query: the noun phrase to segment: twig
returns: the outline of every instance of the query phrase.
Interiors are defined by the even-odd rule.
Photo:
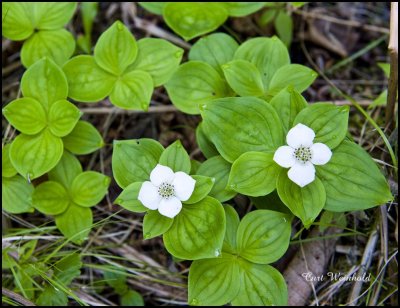
[[[25,306],[36,306],[34,303],[28,300],[22,296],[14,292],[3,287],[2,288],[2,294],[12,299]]]
[[[388,46],[390,58],[390,71],[388,89],[387,103],[386,114],[386,122],[388,127],[392,126],[393,121],[395,112],[395,105],[397,96],[398,82],[398,2],[392,2],[391,5],[390,30],[389,46]]]

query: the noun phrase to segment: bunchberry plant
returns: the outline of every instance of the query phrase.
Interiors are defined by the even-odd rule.
[[[225,22],[229,16],[236,17],[242,17],[253,13],[263,8],[266,2],[138,2],[141,6],[153,13],[162,15],[168,26],[175,32],[187,40],[197,37],[215,30]]]
[[[286,251],[289,245],[291,229],[291,215],[265,210],[257,210],[247,214],[240,222],[237,212],[230,206],[225,204],[226,224],[226,230],[221,257],[194,261],[190,267],[188,287],[188,301],[190,305],[197,305],[201,306],[208,305],[212,306],[230,303],[236,306],[249,305],[254,306],[287,305],[287,287],[283,276],[269,264],[279,259]]]
[[[110,178],[97,172],[89,171],[82,172],[82,168],[80,163],[76,157],[65,151],[57,166],[48,173],[49,181],[42,183],[35,188],[32,197],[32,204],[35,209],[44,214],[54,216],[57,227],[65,237],[69,238],[73,242],[78,244],[82,243],[89,233],[93,223],[92,210],[89,208],[96,205],[103,199],[107,192],[110,181]]]
[[[109,96],[111,103],[123,109],[147,110],[149,106],[154,87],[160,86],[167,82],[178,66],[183,54],[183,50],[164,40],[152,38],[145,38],[136,42],[135,38],[123,23],[117,21],[102,34],[95,45],[93,56],[87,55],[81,55],[74,57],[65,64],[63,68],[68,80],[69,88],[69,97],[81,102],[97,102]]]
[[[146,240],[162,234],[166,249],[174,256],[181,259],[192,260],[214,257],[220,255],[225,229],[225,217],[222,205],[217,199],[208,196],[213,186],[215,180],[209,177],[191,174],[191,160],[179,140],[175,142],[165,149],[156,141],[149,139],[138,139],[140,140],[115,141],[112,162],[113,174],[118,184],[123,190],[114,202],[128,210],[136,212],[146,212],[143,223],[143,235]]]
[[[24,41],[21,51],[21,61],[24,66],[28,67],[44,57],[51,59],[58,65],[62,65],[71,57],[75,50],[75,40],[71,33],[63,28],[72,17],[76,9],[76,2],[49,2],[45,3],[37,2],[2,2],[2,35],[7,38],[16,41]]]

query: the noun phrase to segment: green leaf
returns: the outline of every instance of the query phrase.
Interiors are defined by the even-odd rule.
[[[224,2],[226,8],[227,8],[229,16],[239,17],[243,17],[244,16],[249,15],[259,10],[264,7],[265,3],[266,2]]]
[[[62,138],[65,148],[74,154],[81,155],[88,154],[93,152],[103,147],[104,146],[104,142],[102,137],[95,127],[91,123],[84,121],[78,121],[71,133],[66,136]]]
[[[196,174],[199,167],[200,167],[201,163],[201,162],[197,160],[192,159],[190,160],[191,162],[191,172],[192,174]]]
[[[40,103],[34,99],[26,97],[24,98],[16,99],[3,108],[2,112],[5,117],[10,123],[11,125],[21,132],[25,134],[34,135],[38,133],[43,130],[46,126],[47,122],[46,115],[45,111]]]
[[[33,211],[32,204],[32,194],[34,190],[33,185],[28,183],[23,177],[18,175],[8,178],[3,177],[2,182],[2,207],[6,212],[14,214],[18,214]]]
[[[17,171],[12,164],[10,158],[9,154],[10,150],[10,144],[6,144],[2,149],[2,177],[10,178],[11,177],[15,176],[17,173]]]
[[[31,7],[30,9],[34,11],[34,24],[38,29],[43,30],[43,29],[48,30],[62,28],[72,17],[74,13],[77,6],[77,2],[61,2],[57,3],[47,2],[30,3]]]
[[[255,65],[248,61],[242,60],[234,60],[222,66],[223,71],[226,79],[231,88],[240,96],[254,96],[258,97],[263,96],[264,92],[264,88],[262,79],[261,75],[259,71]]]
[[[265,10],[261,16],[258,21],[258,24],[261,26],[265,26],[272,22],[276,17],[277,12],[279,12],[279,9],[276,9],[268,8],[268,10]]]
[[[25,2],[2,2],[2,35],[7,38],[13,40],[18,41],[26,39],[33,34],[34,30],[31,20],[31,11],[28,9],[31,3]]]
[[[274,151],[278,147],[284,143],[284,136],[281,122],[276,112],[272,106],[261,99],[250,97],[241,98],[236,97],[215,100],[205,106],[202,111],[203,123],[203,127],[221,155],[229,162],[233,162],[242,154],[249,151],[266,152]]]
[[[162,15],[164,6],[165,6],[166,2],[138,2],[138,4],[147,10],[155,14]]]
[[[148,109],[153,91],[153,80],[147,72],[136,70],[130,72],[123,74],[116,82],[112,91],[111,90],[110,99],[111,103],[121,108],[126,109],[143,110],[147,111]]]
[[[213,143],[210,141],[208,137],[204,131],[202,122],[197,126],[196,131],[196,140],[199,147],[201,151],[204,155],[206,158],[210,158],[219,154]]]
[[[77,253],[73,253],[64,257],[54,265],[54,276],[62,283],[66,286],[69,286],[74,279],[80,275],[80,270],[83,265],[80,259],[80,255]]]
[[[89,234],[91,230],[93,222],[92,212],[90,208],[82,207],[73,203],[72,202],[65,212],[60,215],[55,216],[56,225],[63,235],[69,239],[74,243],[80,245],[86,238]]]
[[[220,255],[225,231],[225,216],[223,208],[219,201],[210,197],[206,197],[200,202],[190,205],[184,205],[180,213],[174,219],[173,225],[163,236],[164,244],[169,253],[178,258],[186,260],[196,260],[206,258],[211,258]]]
[[[67,80],[62,70],[51,60],[47,58],[44,58],[34,63],[23,75],[21,81],[21,89],[24,96],[33,98],[42,104],[47,113],[52,104],[61,99],[66,99],[68,92],[68,85]]]
[[[61,100],[54,103],[50,108],[48,116],[48,125],[49,129],[54,135],[59,137],[63,137],[69,134],[73,129],[77,123],[79,119],[82,114],[80,110],[73,104],[66,100]]]
[[[286,46],[290,46],[292,40],[293,28],[293,22],[292,17],[283,10],[279,10],[279,12],[274,21],[274,25],[276,30],[279,37]]]
[[[268,264],[277,261],[287,251],[289,244],[291,232],[291,219],[289,215],[277,212],[266,210],[255,210],[245,215],[239,225],[237,232],[237,240],[238,252],[240,256],[253,263]]]
[[[70,32],[64,29],[59,29],[55,30],[44,30],[36,32],[23,44],[21,51],[21,62],[25,67],[29,67],[37,61],[45,57],[47,57],[55,62],[57,65],[62,66],[73,54],[75,50],[75,42],[74,38]]]
[[[288,302],[288,294],[286,282],[281,274],[274,268],[268,265],[255,264],[241,260],[241,271],[242,275],[241,286],[237,297],[232,301],[232,305],[237,306],[287,306]]]
[[[239,217],[237,213],[233,207],[229,205],[224,205],[225,214],[226,218],[226,230],[223,245],[222,251],[225,252],[235,255],[237,254],[237,244],[236,240],[237,236],[237,230],[240,222]]]
[[[282,171],[278,177],[277,182],[277,191],[280,198],[291,211],[296,216],[300,218],[306,228],[309,228],[310,226],[325,206],[326,198],[326,194],[324,186],[318,177],[311,183],[302,188],[288,178],[286,170],[282,169]]]
[[[250,196],[261,196],[266,195],[276,189],[276,177],[280,174],[281,169],[273,160],[274,153],[248,152],[243,154],[234,162],[229,176],[228,187],[242,194]]]
[[[46,285],[43,290],[37,298],[35,303],[40,306],[54,306],[59,307],[68,305],[68,298],[66,294],[63,291],[56,288],[51,285]]]
[[[340,212],[362,210],[383,204],[393,199],[389,186],[385,178],[380,171],[376,164],[371,158],[369,154],[358,145],[345,139],[333,152],[331,160],[325,165],[316,167],[317,174],[325,187],[327,197],[326,202],[325,209],[336,212]]]
[[[35,208],[42,213],[48,215],[57,215],[62,213],[66,210],[70,203],[70,199],[68,193],[62,185],[57,182],[51,181],[47,181],[37,186],[34,191],[32,197],[32,203]]]
[[[286,47],[277,37],[267,38],[254,38],[247,41],[239,47],[235,54],[234,59],[240,59],[248,61],[254,64],[260,72],[262,77],[265,91],[269,89],[269,85],[272,77],[278,69],[290,63],[290,58]]]
[[[214,99],[227,96],[230,92],[227,85],[215,69],[214,69],[207,63],[196,61],[190,61],[180,66],[165,86],[169,96],[174,105],[180,110],[189,114],[199,114],[199,104],[204,104]]]
[[[181,36],[186,40],[189,40],[193,38],[212,31],[216,29],[225,22],[228,17],[227,11],[222,3],[204,2],[169,2],[164,7],[163,12],[163,16],[168,26],[175,32]]]
[[[163,39],[151,38],[144,38],[138,41],[138,54],[134,63],[128,67],[127,71],[134,70],[139,70],[144,71],[150,74],[153,80],[154,86],[157,87],[167,82],[178,68],[183,56],[183,49],[182,49]]]
[[[390,76],[390,63],[378,62],[378,66],[382,69],[386,77],[389,78]]]
[[[271,99],[270,103],[275,109],[279,116],[281,120],[283,125],[284,131],[286,135],[290,128],[294,126],[293,124],[296,117],[299,112],[308,106],[307,102],[302,95],[291,87],[287,87],[283,89],[276,95]]]
[[[68,96],[73,99],[82,102],[96,102],[103,99],[110,94],[116,82],[117,78],[103,70],[97,65],[92,56],[84,55],[79,55],[71,59],[63,66],[63,70],[68,80],[69,89]]]
[[[102,33],[95,46],[94,53],[95,62],[104,70],[117,76],[121,75],[128,66],[133,63],[136,58],[138,49],[136,41],[134,37],[127,27],[120,21],[116,21],[106,31]]]
[[[205,62],[212,66],[223,77],[223,72],[221,66],[232,60],[235,52],[239,46],[237,42],[230,36],[224,33],[214,33],[199,39],[191,48],[189,54],[189,61],[198,61]]]
[[[268,95],[272,97],[279,93],[282,89],[288,86],[292,86],[295,90],[301,93],[309,87],[314,81],[318,75],[315,71],[305,66],[297,64],[290,64],[279,68],[272,77],[270,82],[270,86],[268,91]]]
[[[182,171],[188,174],[190,173],[191,165],[190,159],[180,140],[176,140],[176,141],[167,147],[163,152],[160,157],[159,162],[162,165],[170,167],[174,172]]]
[[[17,136],[11,145],[10,152],[10,158],[13,165],[20,174],[28,180],[28,173],[31,180],[39,177],[54,168],[60,160],[63,153],[63,144],[60,138],[53,135],[47,128],[40,133],[32,136],[21,134]]]
[[[21,246],[19,246],[17,250],[19,255],[19,260],[20,262],[24,262],[29,261],[29,260],[36,248],[38,240],[30,240]]]
[[[236,194],[236,192],[228,188],[227,187],[229,176],[230,171],[232,165],[220,156],[219,155],[211,158],[202,163],[202,164],[197,171],[197,174],[213,178],[215,179],[214,185],[211,190],[209,194],[210,196],[215,198],[221,202],[224,202],[233,198]]]
[[[171,226],[172,226],[174,219],[169,218],[162,215],[157,210],[151,211],[150,209],[144,217],[143,224],[143,238],[146,239],[150,239],[158,236],[163,234],[168,231]]]
[[[149,209],[145,207],[144,207],[140,201],[138,199],[138,195],[141,187],[143,183],[141,182],[136,182],[131,184],[124,188],[124,189],[114,202],[114,203],[119,205],[128,210],[134,212],[145,212]]]
[[[197,175],[192,175],[191,177],[196,181],[194,190],[192,194],[188,200],[183,202],[185,204],[191,204],[196,203],[204,199],[209,193],[214,185],[215,180],[216,179],[205,176]]]
[[[113,175],[117,183],[121,188],[125,188],[130,184],[136,182],[141,182],[149,180],[151,171],[154,169],[157,164],[164,149],[161,144],[154,140],[143,138],[143,139],[119,141],[117,140],[114,141],[114,149],[112,157],[112,163]]]
[[[250,197],[250,199],[253,205],[258,209],[262,209],[281,212],[287,214],[291,215],[292,214],[290,210],[288,208],[281,200],[276,190],[265,196],[255,197]]]
[[[301,111],[295,118],[293,125],[300,123],[305,125],[314,130],[315,136],[314,143],[320,142],[325,144],[332,149],[338,146],[346,136],[347,132],[349,113],[349,106],[337,106],[327,103],[316,103],[309,106]]]
[[[110,183],[111,179],[108,177],[100,173],[92,171],[85,171],[77,176],[72,183],[70,194],[73,201],[77,204],[81,206],[88,207],[96,205],[102,200],[107,193],[108,187]]]
[[[118,268],[118,272],[113,272],[105,270],[104,271],[103,276],[104,274],[104,279],[108,285],[112,287],[116,292],[116,293],[121,294],[125,293],[128,289],[126,282],[127,278],[126,277],[126,272],[122,269]],[[111,269],[116,270],[115,268],[111,268]]]
[[[386,89],[368,106],[368,109],[372,109],[377,106],[385,106],[387,103],[387,96],[388,94],[387,89]]]
[[[121,306],[144,306],[144,302],[142,296],[137,292],[133,290],[129,290],[121,296],[120,301]]]
[[[240,288],[241,275],[237,257],[229,254],[222,254],[222,257],[195,261],[192,264],[189,271],[188,292],[188,302],[190,305],[207,306],[218,306],[223,305],[229,302],[237,296]]]

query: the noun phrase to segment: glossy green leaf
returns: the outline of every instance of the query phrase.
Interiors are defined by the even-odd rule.
[[[54,103],[50,108],[48,116],[48,125],[49,129],[54,135],[59,137],[63,137],[69,134],[73,129],[77,123],[79,119],[82,114],[80,110],[73,104],[66,100],[61,100]]]
[[[69,89],[68,96],[75,100],[82,102],[96,102],[102,100],[111,93],[117,78],[99,67],[92,56],[84,55],[81,55],[74,57],[63,66],[63,70],[68,80]]]
[[[108,187],[110,183],[111,179],[108,177],[100,173],[92,171],[86,171],[76,176],[72,183],[70,194],[73,201],[77,204],[81,206],[88,207],[96,205],[102,200],[107,193]]]
[[[62,140],[58,137],[54,136],[51,132],[46,129],[40,133],[32,136],[21,134],[17,136],[11,145],[10,152],[10,158],[13,165],[20,174],[28,180],[28,173],[31,180],[39,177],[56,166],[60,159],[63,153],[63,145]]]
[[[325,209],[336,212],[340,212],[362,210],[383,204],[393,199],[389,186],[385,178],[380,171],[376,164],[371,158],[369,154],[358,145],[350,141],[344,140],[333,152],[331,160],[325,165],[321,166],[317,166],[317,176],[321,179],[326,191],[326,202]]]
[[[202,164],[197,171],[197,174],[213,178],[215,178],[214,187],[213,185],[212,189],[209,194],[210,196],[215,198],[221,202],[229,200],[235,196],[236,192],[228,188],[227,187],[230,170],[232,165],[220,156],[219,155],[211,158],[202,163]]]
[[[117,140],[114,141],[114,148],[112,158],[112,163],[113,175],[116,181],[121,188],[125,188],[130,184],[136,182],[149,181],[151,171],[155,168],[164,149],[161,144],[154,140],[143,138],[143,139],[119,141]]]
[[[165,86],[169,96],[174,105],[180,110],[189,114],[199,114],[199,104],[203,104],[217,98],[228,96],[229,92],[227,85],[215,69],[214,69],[207,63],[196,61],[191,61],[181,65]]]
[[[262,209],[281,212],[287,214],[292,215],[292,214],[288,207],[282,202],[276,190],[265,196],[255,197],[250,197],[250,199],[253,205],[258,209]]]
[[[293,124],[296,117],[299,112],[308,106],[307,102],[302,95],[291,87],[287,87],[283,89],[276,95],[271,99],[270,103],[274,108],[278,114],[282,122],[284,130],[286,134],[294,125]]]
[[[138,2],[140,6],[141,6],[147,10],[155,14],[162,15],[164,6],[165,6],[166,2]]]
[[[80,270],[83,264],[80,259],[80,255],[77,253],[73,253],[64,257],[60,260],[54,265],[54,275],[59,281],[67,286],[70,285],[73,280],[80,275]]]
[[[58,163],[53,169],[49,171],[48,176],[50,181],[58,182],[63,185],[65,189],[69,190],[71,186],[74,179],[82,172],[82,168],[80,163],[78,159],[67,151],[64,151],[63,155]]]
[[[201,162],[197,160],[192,159],[190,160],[191,162],[191,172],[192,174],[196,174],[199,167],[200,167],[201,163]]]
[[[199,147],[201,151],[204,155],[206,158],[210,158],[219,154],[213,143],[210,141],[208,137],[204,131],[202,122],[197,126],[196,131],[196,140]]]
[[[239,157],[233,164],[229,177],[228,186],[231,189],[248,196],[261,196],[266,195],[276,189],[276,179],[282,169],[274,162],[273,158],[274,154],[273,153],[251,152],[246,152]]]
[[[244,16],[249,15],[259,10],[265,6],[265,2],[225,2],[224,4],[228,11],[229,16],[239,17],[243,17]]]
[[[18,41],[26,39],[33,34],[34,30],[30,17],[31,17],[31,12],[29,8],[30,3],[26,2],[2,2],[2,35],[7,38],[13,40]]]
[[[144,306],[144,302],[142,296],[137,292],[133,290],[128,290],[127,292],[122,295],[121,294],[120,302],[121,306]]]
[[[240,96],[254,96],[258,97],[263,96],[264,92],[264,88],[262,79],[261,75],[259,71],[255,65],[248,61],[242,60],[234,60],[222,66],[223,71],[226,79],[231,88]]]
[[[62,138],[65,148],[74,154],[81,155],[88,154],[93,152],[99,149],[104,146],[104,142],[102,137],[95,127],[91,123],[84,121],[78,121],[71,133],[66,136]]]
[[[215,180],[214,178],[198,175],[191,175],[192,178],[196,181],[194,190],[192,194],[188,200],[183,202],[185,204],[191,204],[199,202],[207,196],[211,190],[214,184]]]
[[[42,106],[39,102],[32,98],[25,97],[18,99],[14,100],[4,107],[2,111],[4,116],[11,125],[24,134],[33,135],[37,134],[45,128],[47,123],[46,113]]]
[[[118,76],[121,75],[128,66],[133,63],[137,55],[138,47],[135,38],[126,26],[121,21],[117,21],[103,33],[102,33],[95,46],[94,53],[95,62],[103,69],[108,72]]]
[[[47,181],[37,186],[34,191],[32,197],[32,205],[39,211],[44,214],[49,215],[57,215],[62,213],[66,210],[70,203],[70,199],[68,193],[62,185],[57,182]]]
[[[64,29],[59,29],[55,30],[44,30],[36,32],[23,44],[21,51],[21,62],[25,67],[29,67],[37,61],[45,57],[47,57],[52,60],[58,65],[61,66],[71,57],[75,50],[75,42],[74,38],[70,32]]]
[[[277,37],[267,38],[261,37],[263,38],[254,38],[247,41],[239,47],[235,54],[234,59],[240,59],[248,61],[254,64],[260,72],[263,80],[265,90],[269,90],[270,82],[272,77],[278,69],[290,63],[290,58],[286,47]]]
[[[139,192],[141,187],[143,183],[141,182],[137,182],[130,184],[126,187],[125,187],[121,193],[116,199],[114,202],[119,205],[128,210],[134,212],[145,212],[149,209],[145,207],[144,207],[140,201],[138,199]]]
[[[288,302],[288,295],[287,286],[283,276],[274,268],[268,265],[255,264],[241,260],[241,271],[242,275],[241,286],[237,297],[232,301],[232,305],[237,306],[287,306]]]
[[[33,211],[32,204],[32,194],[34,190],[33,185],[28,183],[26,179],[18,175],[12,177],[6,178],[2,177],[2,207],[6,212],[14,214],[18,214]]]
[[[60,215],[55,216],[55,220],[57,228],[61,231],[62,234],[73,242],[79,245],[86,239],[90,232],[93,224],[93,219],[92,212],[90,208],[82,207],[71,203],[65,212]]]
[[[332,149],[338,146],[346,136],[347,132],[349,113],[349,106],[336,106],[332,104],[324,103],[317,103],[309,106],[301,111],[296,117],[293,124],[294,125],[301,123],[309,127],[314,130],[316,136],[313,142],[315,143],[319,142],[325,144]]]
[[[190,159],[188,154],[182,144],[180,140],[176,140],[176,141],[167,147],[163,152],[160,157],[159,164],[170,167],[174,172],[182,171],[188,174],[190,173],[191,165]]]
[[[283,89],[288,86],[292,86],[295,90],[301,93],[309,87],[314,81],[318,76],[316,72],[309,68],[305,66],[297,64],[290,64],[282,67],[278,69],[272,77],[270,82],[270,86],[268,91],[268,95],[272,97],[279,93]]]
[[[68,298],[66,294],[61,290],[56,288],[51,285],[46,285],[43,290],[37,298],[35,302],[37,305],[42,306],[53,306],[57,307],[66,306],[68,305]]]
[[[325,206],[326,198],[326,194],[324,186],[318,177],[311,183],[302,188],[288,178],[286,168],[280,174],[277,180],[277,191],[281,199],[294,215],[300,218],[306,228],[310,226]]]
[[[183,56],[183,49],[182,49],[163,39],[151,38],[144,38],[138,41],[138,54],[134,63],[128,67],[127,71],[134,70],[139,70],[147,72],[151,75],[155,87],[162,85],[167,82],[178,68]]]
[[[280,39],[284,42],[286,46],[290,46],[292,40],[293,30],[293,21],[291,16],[283,10],[280,10],[278,14],[274,20],[274,25],[278,35]]]
[[[282,213],[266,210],[255,210],[245,215],[239,225],[237,232],[237,243],[239,255],[252,263],[267,264],[277,261],[287,251],[289,244],[291,232],[291,221],[290,216]]]
[[[47,58],[45,58],[34,63],[23,75],[21,81],[21,89],[24,96],[33,98],[42,104],[47,113],[52,104],[61,99],[66,99],[68,92],[68,85],[67,80],[62,70],[51,60]]]
[[[236,240],[237,236],[237,231],[240,221],[239,217],[236,211],[232,206],[228,205],[224,205],[225,214],[226,218],[226,230],[223,245],[222,251],[225,252],[233,254],[237,254],[237,244]]]
[[[223,24],[228,17],[227,11],[222,3],[206,2],[169,2],[164,7],[163,12],[163,16],[167,25],[186,40],[189,40],[193,38],[212,31],[218,28],[222,24]]]
[[[77,6],[77,2],[37,2],[28,4],[31,5],[31,12],[33,12],[34,22],[34,26],[41,30],[45,30],[62,28],[72,17],[74,13]]]
[[[7,144],[3,146],[2,151],[2,177],[10,178],[11,177],[15,176],[17,173],[17,171],[12,164],[10,158],[9,154],[10,150],[10,144]]]
[[[118,107],[125,109],[143,110],[147,111],[149,106],[154,87],[153,84],[153,80],[149,73],[143,71],[136,70],[123,74],[116,82],[113,89],[110,94],[110,101]]]
[[[233,162],[242,154],[249,151],[268,152],[273,151],[278,147],[284,143],[284,136],[281,122],[276,112],[272,106],[261,99],[250,97],[234,97],[215,100],[205,106],[202,111],[203,123],[203,127],[221,155],[229,162]],[[240,124],[240,129],[237,128]]]
[[[191,266],[189,271],[188,292],[188,302],[190,305],[207,306],[218,306],[223,305],[229,302],[237,296],[239,291],[241,278],[239,265],[237,257],[233,255],[223,253],[221,257],[194,261]]]
[[[147,212],[148,213],[144,216],[143,225],[143,238],[146,239],[150,239],[158,236],[163,234],[168,231],[168,230],[172,225],[174,219],[169,218],[160,214],[157,210],[151,210]]]
[[[220,255],[225,231],[225,216],[223,208],[219,201],[211,197],[207,197],[197,203],[183,206],[181,212],[174,219],[173,225],[163,236],[164,244],[169,253],[178,258],[186,260],[195,260],[215,257]]]
[[[214,33],[199,39],[190,49],[189,56],[189,60],[194,61],[199,61],[208,63],[210,65],[218,72],[223,76],[223,72],[221,66],[232,60],[235,52],[239,46],[237,42],[230,36],[224,33]]]

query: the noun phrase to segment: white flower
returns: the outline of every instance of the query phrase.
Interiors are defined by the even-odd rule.
[[[146,181],[143,183],[139,192],[138,198],[142,203],[143,205],[151,210],[158,210],[161,215],[171,218],[175,217],[182,210],[182,201],[187,201],[193,193],[196,181],[192,177],[181,171],[174,173],[171,168],[158,164],[152,171],[150,175],[150,181]]]
[[[285,168],[290,168],[288,175],[289,179],[291,180],[301,187],[303,187],[314,181],[315,177],[315,169],[314,165],[324,165],[331,159],[332,153],[328,146],[322,143],[313,143],[315,136],[314,130],[300,123],[288,131],[286,138],[287,146],[282,146],[277,149],[273,158],[276,163]]]

